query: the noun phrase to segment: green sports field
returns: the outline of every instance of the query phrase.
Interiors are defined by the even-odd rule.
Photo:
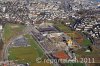
[[[28,35],[24,35],[27,39],[28,41],[31,46],[29,47],[25,47],[13,48],[12,47],[9,51],[10,56],[9,54],[9,60],[14,60],[18,63],[29,63],[30,65],[31,66],[51,66],[53,65],[45,63],[41,62],[42,63],[36,63],[36,58],[41,57],[39,58],[45,59],[46,58],[43,51],[41,49],[38,45],[38,43],[31,37],[33,36]]]

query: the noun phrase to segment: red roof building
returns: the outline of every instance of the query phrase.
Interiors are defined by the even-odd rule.
[[[57,58],[62,59],[69,59],[71,57],[69,55],[62,51],[60,52],[58,52],[53,55],[54,56]]]

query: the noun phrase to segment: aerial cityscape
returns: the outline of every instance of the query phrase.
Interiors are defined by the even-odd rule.
[[[0,66],[100,66],[100,0],[0,0]]]

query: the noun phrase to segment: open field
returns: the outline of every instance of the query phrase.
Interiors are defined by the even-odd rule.
[[[36,58],[40,57],[41,58],[43,59],[46,58],[43,52],[37,44],[37,42],[29,35],[24,35],[27,39],[29,43],[31,46],[29,47],[23,47],[15,48],[11,48],[9,51],[10,55],[9,56],[9,60],[16,60],[17,63],[29,63],[30,65],[31,66],[51,66],[51,65],[46,63],[40,62],[42,63],[36,63]]]
[[[1,55],[2,57],[2,53],[3,45],[4,45],[2,40],[0,40],[0,60],[2,59]]]
[[[19,24],[14,24],[8,23],[4,26],[3,39],[4,43],[8,43],[8,42],[11,38],[16,36],[20,34],[24,28],[24,26]]]
[[[73,32],[70,28],[65,26],[66,25],[60,24],[56,24],[55,26],[59,29],[64,32],[71,33]]]
[[[96,46],[92,46],[93,51],[91,52],[85,52],[85,50],[81,49],[76,51],[76,54],[77,58],[92,58],[90,59],[94,58],[94,63],[100,63],[100,53],[99,55],[100,51],[100,50],[95,47]],[[92,60],[91,59],[91,61],[92,61]]]
[[[66,66],[85,66],[85,64],[83,63],[67,63]]]
[[[84,39],[82,42],[82,43],[84,46],[88,46],[91,45],[91,41],[87,39]]]
[[[59,25],[55,25],[58,29],[65,33],[73,39],[78,38],[82,38],[82,36],[75,31],[71,30],[69,27],[62,24],[57,24]]]

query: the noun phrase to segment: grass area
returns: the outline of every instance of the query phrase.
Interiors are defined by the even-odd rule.
[[[99,56],[100,51],[98,50],[94,50],[93,48],[93,51],[88,53],[81,49],[79,50],[77,50],[76,53],[76,57],[80,59],[81,58],[91,58],[91,62],[92,62],[92,58],[94,58],[94,62],[99,63],[100,63],[100,54]]]
[[[70,28],[62,24],[56,24],[55,26],[59,29],[64,32],[71,33],[73,32]]]
[[[94,62],[99,63],[100,63],[100,53],[99,55],[100,51],[99,49],[98,49],[93,45],[91,46],[93,50],[92,52],[84,52],[87,50],[81,49],[76,51],[76,57],[79,58],[92,58],[90,59],[94,58]],[[92,60],[91,59],[91,61],[92,61]]]
[[[87,39],[84,39],[82,42],[83,45],[86,46],[90,46],[91,45],[91,41]]]
[[[100,50],[98,49],[93,45],[94,46],[91,46],[93,50],[92,52],[84,52],[87,50],[83,49],[77,50],[76,54],[79,54],[81,56],[86,57],[84,56],[93,57],[94,56],[95,57],[99,56],[100,58],[100,55],[96,55],[100,53]]]
[[[70,27],[66,26],[62,24],[57,24],[59,25],[55,25],[58,29],[64,32],[73,39],[80,38],[81,40],[82,36],[80,34],[75,31],[71,30]],[[78,41],[80,41],[79,39]]]
[[[85,66],[85,64],[83,63],[67,63],[66,66]]]
[[[38,45],[38,43],[31,37],[33,36],[28,35],[24,35],[27,39],[28,37],[28,41],[32,48],[36,49],[38,53],[39,56],[42,56],[43,54],[43,52]]]
[[[75,19],[71,18],[67,21],[70,22],[72,24],[76,22]]]
[[[80,34],[75,31],[71,30],[71,28],[62,24],[57,24],[59,25],[55,25],[58,29],[64,32],[73,39],[75,39],[79,37],[80,39]]]
[[[31,46],[29,47],[21,47],[17,48],[19,47],[15,48],[11,48],[9,51],[10,55],[9,56],[9,60],[18,60],[15,62],[20,63],[29,63],[30,65],[31,66],[51,66],[51,64],[43,63],[44,62],[38,63],[36,63],[36,58],[40,57],[40,58],[44,59],[45,58],[45,54],[44,56],[43,52],[37,44],[37,42],[31,37],[33,36],[28,35],[24,35],[27,39],[29,43]]]
[[[16,36],[20,34],[22,31],[24,27],[25,26],[18,24],[14,24],[8,23],[4,26],[4,30],[3,37],[4,43],[8,43],[8,42],[11,38]]]

